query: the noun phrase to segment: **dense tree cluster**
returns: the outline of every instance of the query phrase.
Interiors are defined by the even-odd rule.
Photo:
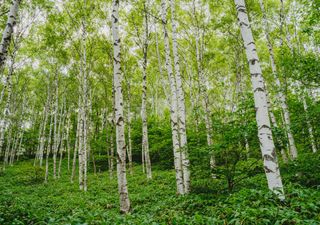
[[[67,168],[71,184],[78,178],[80,190],[91,192],[87,173],[95,174],[108,170],[110,179],[117,179],[120,199],[120,211],[127,214],[130,210],[130,196],[127,177],[135,176],[133,166],[140,163],[148,181],[153,179],[153,166],[175,170],[176,193],[183,196],[192,192],[192,181],[195,176],[205,176],[214,179],[226,178],[229,191],[244,177],[263,169],[267,180],[268,188],[282,200],[286,198],[285,187],[282,180],[280,166],[296,160],[304,153],[316,153],[320,146],[320,67],[319,1],[293,0],[231,0],[227,1],[211,0],[136,0],[132,1],[110,0],[53,1],[31,0],[1,0],[0,5],[0,27],[2,32],[0,47],[0,156],[3,161],[1,168],[4,173],[7,166],[22,160],[33,160],[34,166],[44,168],[43,181],[47,183],[61,178],[63,169]]]

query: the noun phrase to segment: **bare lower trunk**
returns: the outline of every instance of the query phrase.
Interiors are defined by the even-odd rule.
[[[66,141],[67,155],[67,163],[68,173],[70,170],[70,142],[69,138],[70,132],[70,115],[68,112],[67,120],[68,118],[67,127]]]
[[[268,107],[270,119],[273,126],[273,127],[277,129],[278,128],[278,124],[277,123],[276,118],[272,110],[272,108],[271,106],[269,94],[266,86],[265,85],[266,90],[266,94]],[[280,145],[280,151],[282,158],[283,162],[287,163],[288,162],[288,158],[286,152],[284,148],[283,142],[282,142],[281,138],[278,138],[278,141]]]
[[[144,11],[145,11],[144,15],[145,31],[144,35],[143,56],[143,61],[142,65],[143,69],[142,92],[142,104],[141,108],[142,128],[142,159],[144,159],[147,176],[148,180],[152,178],[151,163],[149,152],[148,128],[147,119],[147,67],[148,63],[147,59],[148,49],[148,37],[149,39],[148,19],[149,19],[147,10],[147,3],[145,3],[144,6]],[[144,165],[143,168],[144,170]]]
[[[128,117],[127,115],[128,122],[127,127],[128,125],[128,145],[127,150],[129,165],[129,170],[130,174],[133,174],[132,156],[132,147],[131,130],[131,114],[130,109],[131,111],[129,104],[130,106],[130,101],[129,99],[128,106]]]
[[[173,73],[172,64],[170,53],[170,46],[168,34],[166,25],[167,23],[166,0],[161,0],[162,16],[162,22],[164,35],[165,53],[166,68],[167,70],[170,86],[171,91],[170,108],[171,113],[170,114],[171,123],[172,137],[174,157],[174,162],[176,177],[177,193],[183,195],[184,193],[183,171],[182,170],[182,158],[180,149],[179,136],[178,116],[177,103],[177,94],[176,81]]]
[[[258,128],[258,136],[259,138],[261,151],[264,163],[264,168],[268,183],[269,189],[279,196],[280,200],[285,198],[283,188],[279,167],[278,161],[276,155],[275,147],[273,139],[272,134],[268,112],[267,98],[265,90],[264,80],[263,80],[261,68],[258,56],[256,50],[256,48],[251,29],[244,0],[235,0],[235,4],[242,37],[246,51],[246,53],[250,71],[253,90],[254,95],[254,99],[256,111],[256,117]]]
[[[48,117],[48,110],[50,102],[50,89],[48,84],[48,88],[47,101],[45,107],[43,126],[42,128],[40,141],[39,152],[39,162],[41,168],[42,166],[43,158],[45,143],[45,135],[47,123]]]
[[[79,150],[79,142],[80,126],[80,112],[78,112],[77,121],[77,125],[76,136],[74,148],[73,154],[72,171],[72,172],[70,180],[72,184],[74,179],[76,167],[77,153]],[[79,96],[78,104],[80,108],[80,105],[81,97]]]
[[[49,131],[48,142],[46,152],[46,166],[45,179],[45,183],[49,182],[48,181],[48,177],[49,165],[49,156],[51,148],[52,132],[53,124],[53,120],[54,116],[52,115],[52,111],[51,113],[50,126]],[[50,113],[50,108],[49,111]]]
[[[117,169],[118,185],[118,189],[120,197],[120,211],[123,213],[128,213],[130,209],[130,204],[128,192],[126,173],[126,151],[124,122],[123,111],[122,81],[123,77],[121,69],[120,44],[119,29],[118,25],[119,19],[119,0],[112,0],[112,23],[113,45],[113,50],[114,54],[113,57],[114,75],[115,107],[115,119],[116,131],[117,153]]]
[[[55,89],[56,93],[55,100],[54,117],[54,140],[53,157],[53,178],[56,179],[56,161],[58,149],[58,129],[57,125],[58,121],[58,113],[59,115],[58,107],[59,109],[58,100],[59,93],[58,80],[58,73],[56,70],[55,81]]]
[[[3,119],[2,117],[3,122],[1,126],[0,127],[0,155],[1,155],[5,137],[5,133],[6,129],[10,128],[10,122],[8,118],[9,118],[10,114],[10,109],[12,94],[12,78],[14,67],[14,57],[13,55],[11,65],[9,69],[8,80],[7,79],[8,91],[8,96],[6,101],[5,108],[3,114]]]
[[[185,100],[182,82],[180,71],[180,62],[178,50],[177,35],[175,16],[175,0],[170,0],[171,6],[172,33],[173,49],[174,61],[175,75],[177,95],[178,117],[178,123],[180,139],[180,147],[182,162],[183,178],[184,190],[184,194],[190,193],[190,172],[189,168],[190,164],[188,154],[187,144],[186,123],[186,119]]]
[[[305,93],[303,93],[303,101],[304,109],[306,117],[306,119],[309,135],[310,140],[313,153],[317,152],[317,148],[315,142],[313,131],[313,128],[311,124],[308,112],[308,107],[306,99]]]
[[[268,48],[270,56],[271,66],[275,81],[276,81],[278,97],[280,101],[281,107],[284,114],[285,128],[287,132],[289,144],[289,148],[291,156],[293,159],[297,158],[297,151],[291,127],[290,115],[287,103],[286,96],[284,93],[282,85],[278,76],[273,48],[270,37],[269,32],[269,26],[267,20],[263,2],[263,0],[259,0],[260,2],[260,7],[263,14],[263,18],[265,34],[268,46]]]

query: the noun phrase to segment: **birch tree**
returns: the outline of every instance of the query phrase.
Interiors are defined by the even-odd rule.
[[[244,45],[249,66],[251,76],[251,80],[253,89],[255,106],[256,110],[256,119],[258,127],[258,136],[259,138],[261,151],[263,159],[265,173],[267,178],[268,184],[269,189],[278,195],[280,199],[285,199],[283,188],[282,180],[280,174],[279,166],[275,150],[275,147],[272,135],[268,113],[268,109],[266,92],[260,64],[258,54],[257,56],[256,46],[253,37],[247,12],[246,6],[244,0],[235,0],[235,4],[237,13],[238,20]]]
[[[18,13],[19,6],[22,0],[13,0],[11,4],[10,11],[9,9],[8,17],[5,29],[4,29],[0,45],[0,72],[2,75],[3,68],[6,61],[7,55],[8,55],[8,51],[13,33],[13,29],[17,21]]]
[[[149,32],[149,25],[148,6],[148,2],[144,2],[144,26],[145,32],[144,30],[143,47],[143,56],[142,69],[143,73],[142,86],[142,103],[141,107],[142,127],[142,148],[143,148],[142,152],[143,156],[142,157],[145,161],[146,168],[147,178],[150,179],[152,178],[151,163],[149,151],[148,129],[147,116],[147,69],[148,61],[147,56],[148,58]]]
[[[164,36],[165,54],[165,62],[171,91],[170,106],[170,111],[171,111],[170,115],[171,123],[172,137],[174,157],[174,162],[176,177],[177,193],[183,195],[184,193],[183,171],[182,170],[182,158],[180,149],[179,136],[178,108],[177,101],[177,92],[176,81],[173,72],[171,55],[170,54],[170,43],[167,28],[167,17],[166,0],[161,0],[161,7],[162,23]]]
[[[269,25],[268,23],[264,5],[263,0],[259,0],[260,6],[263,16],[263,24],[265,35],[267,41],[269,54],[270,54],[270,58],[272,71],[275,81],[277,88],[277,93],[281,106],[284,116],[285,126],[288,137],[289,146],[290,152],[290,154],[293,159],[297,158],[297,151],[292,131],[291,130],[291,126],[290,113],[288,107],[286,94],[285,96],[282,85],[278,76],[273,47],[270,37],[269,30]]]
[[[174,58],[175,80],[176,80],[177,96],[178,104],[177,102],[178,110],[178,123],[180,138],[180,148],[182,160],[183,179],[184,189],[184,193],[186,194],[190,192],[190,172],[189,168],[190,164],[189,159],[187,145],[186,122],[185,98],[183,88],[181,75],[180,68],[180,59],[178,51],[177,32],[177,26],[175,18],[175,0],[170,0],[171,8],[172,33],[173,51]]]
[[[315,141],[313,129],[312,125],[310,121],[308,110],[308,106],[306,98],[307,94],[306,90],[305,93],[301,94],[303,95],[302,97],[303,103],[306,119],[308,130],[310,141],[313,153],[317,152],[317,147]]]
[[[114,94],[115,102],[115,119],[116,131],[117,153],[117,169],[118,185],[118,189],[120,196],[120,212],[124,213],[128,213],[130,209],[130,202],[128,192],[126,173],[126,151],[124,122],[123,111],[122,81],[123,77],[121,69],[120,43],[119,30],[119,0],[113,0],[112,3],[112,17],[111,15],[113,42],[113,66],[114,70],[113,72],[114,86],[115,96]]]

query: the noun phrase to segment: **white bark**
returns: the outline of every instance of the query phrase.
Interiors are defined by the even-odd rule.
[[[212,128],[210,115],[209,104],[209,98],[207,90],[206,83],[202,66],[202,57],[200,57],[204,54],[202,53],[202,49],[200,46],[200,34],[198,21],[196,15],[196,10],[195,1],[193,5],[193,10],[195,18],[196,24],[195,40],[196,48],[196,52],[197,70],[199,89],[202,96],[202,101],[203,107],[205,111],[205,122],[207,137],[207,145],[210,146],[213,144],[212,135]]]
[[[55,95],[55,99],[54,116],[54,141],[53,158],[53,178],[56,179],[56,159],[58,148],[58,129],[57,125],[58,121],[58,117],[59,111],[58,112],[59,104],[59,100],[58,102],[59,94],[58,77],[58,71],[56,71],[55,80],[55,91],[56,91]]]
[[[48,140],[47,148],[46,153],[46,166],[45,179],[45,183],[49,182],[48,181],[49,162],[49,156],[51,148],[52,132],[53,127],[53,123],[54,115],[53,117],[51,110],[50,112],[50,107],[49,110],[51,119],[50,120],[50,124]]]
[[[266,85],[265,86],[266,92],[267,102],[269,113],[270,119],[272,124],[274,128],[278,128],[278,124],[277,123],[276,118],[272,110],[272,107],[270,102],[270,98]],[[282,141],[280,137],[278,140],[280,145],[280,151],[282,158],[283,162],[287,163],[288,162],[288,158]]]
[[[70,113],[68,113],[67,118],[67,128],[66,141],[67,155],[67,159],[68,164],[67,166],[69,172],[70,170],[70,140],[69,140],[71,124],[69,123],[71,122],[70,119]]]
[[[70,180],[72,184],[74,179],[76,166],[77,154],[79,151],[79,142],[80,126],[80,112],[78,112],[77,121],[76,136],[74,148],[73,153],[73,154],[72,171]],[[80,107],[81,97],[82,96],[79,96],[78,100],[78,104]]]
[[[276,155],[275,147],[270,126],[270,122],[268,114],[268,110],[267,101],[263,77],[259,60],[257,53],[256,48],[251,29],[244,0],[235,0],[235,4],[242,37],[246,51],[246,53],[250,71],[252,84],[254,95],[254,99],[256,111],[256,117],[258,128],[258,135],[260,143],[260,146],[264,163],[264,168],[266,175],[269,189],[278,195],[280,199],[285,199],[283,188],[279,167],[278,161]]]
[[[113,46],[113,53],[114,51],[113,60],[114,73],[115,105],[115,117],[116,131],[117,153],[117,169],[118,185],[118,189],[120,196],[120,211],[123,213],[128,213],[130,209],[130,203],[128,193],[127,181],[126,174],[126,155],[125,132],[123,110],[122,81],[123,77],[121,69],[120,43],[119,30],[119,0],[112,0],[112,22]]]
[[[166,85],[163,78],[163,72],[162,68],[161,57],[159,51],[159,45],[157,29],[156,28],[156,24],[155,26],[155,32],[156,48],[156,52],[158,61],[158,65],[160,77],[160,79],[163,91],[165,95],[166,102],[170,107],[170,97],[167,91]]]
[[[59,127],[58,130],[58,136],[59,150],[60,156],[58,170],[58,178],[60,178],[61,174],[61,170],[63,154],[65,146],[64,144],[65,134],[64,130],[65,130],[65,97],[64,100],[63,106],[60,113]]]
[[[109,178],[111,179],[113,178],[114,162],[114,125],[115,127],[114,118],[114,108],[113,106],[113,111],[110,126],[111,126],[110,133],[110,148],[108,154],[108,158],[109,174]],[[114,99],[114,96],[113,97]]]
[[[182,162],[182,158],[180,149],[179,136],[178,118],[177,101],[177,91],[175,78],[173,72],[171,59],[170,52],[170,46],[168,34],[166,25],[167,23],[166,0],[161,0],[162,16],[162,22],[164,35],[165,53],[166,68],[167,70],[170,85],[171,93],[171,99],[170,106],[171,114],[170,112],[171,121],[172,137],[174,157],[174,161],[176,176],[177,194],[184,194],[184,184],[183,179]]]
[[[143,51],[143,57],[142,70],[143,74],[142,85],[142,103],[141,107],[142,129],[142,157],[145,161],[146,172],[147,174],[147,178],[150,179],[152,178],[151,163],[149,152],[148,128],[147,119],[147,67],[148,63],[147,59],[148,47],[148,38],[149,34],[148,23],[148,17],[147,13],[146,2],[144,6],[145,14],[144,19],[145,27]]]
[[[9,128],[11,123],[10,120],[10,109],[12,94],[12,77],[14,69],[14,55],[13,55],[11,64],[9,69],[8,80],[7,87],[8,85],[8,94],[6,102],[5,107],[3,114],[3,119],[2,117],[3,122],[2,126],[0,128],[0,155],[1,155],[4,142],[6,128],[7,130]],[[7,127],[8,125],[8,128]]]
[[[45,143],[45,135],[47,123],[48,117],[48,110],[50,102],[50,90],[49,85],[51,84],[48,84],[48,89],[46,105],[45,104],[44,119],[41,134],[39,149],[39,164],[41,168],[42,166],[43,158]]]
[[[87,109],[89,108],[88,101],[88,87],[87,78],[88,74],[87,69],[87,63],[86,42],[87,38],[86,23],[86,19],[84,16],[82,23],[82,27],[83,31],[82,36],[82,46],[83,50],[82,61],[83,68],[82,79],[82,86],[82,97],[82,109],[81,113],[82,117],[82,124],[83,140],[82,138],[83,146],[82,144],[83,149],[82,158],[83,168],[82,174],[83,172],[83,190],[87,192],[87,173],[88,151],[87,141],[88,135],[88,126]],[[84,0],[85,7],[86,9],[86,0]]]
[[[5,170],[5,167],[8,163],[9,156],[12,139],[11,141],[12,131],[12,129],[10,129],[7,136],[6,147],[4,158],[3,166],[3,170]]]
[[[21,0],[13,0],[8,15],[6,26],[3,32],[2,39],[0,45],[0,73],[1,75],[8,53],[8,48],[9,48],[13,32],[13,29],[16,23],[18,14],[18,11]]]
[[[308,107],[306,99],[306,93],[303,93],[303,104],[306,117],[306,119],[309,135],[310,140],[313,153],[317,152],[317,148],[315,142],[313,131],[313,128],[311,124],[308,112]]]
[[[128,123],[127,121],[128,133],[128,146],[127,150],[129,165],[129,170],[130,174],[133,174],[132,156],[132,147],[131,130],[131,102],[130,85],[128,85],[128,108],[127,117]]]
[[[282,85],[280,80],[278,76],[273,48],[270,37],[269,32],[269,27],[264,7],[263,0],[259,0],[260,4],[260,7],[263,15],[263,19],[265,34],[268,46],[268,48],[270,56],[271,66],[277,88],[277,92],[281,107],[284,114],[285,128],[288,136],[289,148],[291,156],[293,159],[297,158],[297,151],[293,135],[291,128],[291,124],[290,115],[287,103],[286,96],[284,93]]]
[[[184,189],[185,194],[190,192],[190,172],[189,168],[190,164],[189,159],[187,145],[186,122],[185,100],[182,82],[180,70],[180,62],[178,50],[177,35],[177,28],[175,17],[175,0],[170,0],[171,6],[172,33],[173,47],[174,62],[175,74],[177,93],[177,97],[178,103],[177,102],[178,110],[178,123],[180,138],[180,148],[182,160],[183,179]]]

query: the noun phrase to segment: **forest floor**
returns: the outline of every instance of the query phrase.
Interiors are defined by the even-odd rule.
[[[119,214],[117,187],[116,177],[110,181],[108,171],[95,175],[89,172],[88,181],[88,191],[85,193],[79,190],[77,180],[71,185],[69,172],[65,169],[60,179],[53,180],[51,175],[48,184],[43,183],[43,169],[32,166],[32,161],[26,161],[10,167],[0,173],[0,224],[145,224],[288,224],[320,224],[320,190],[315,187],[306,187],[294,182],[285,182],[287,201],[281,202],[267,190],[264,175],[259,174],[244,181],[242,185],[231,194],[221,187],[225,184],[220,180],[204,179],[192,180],[192,193],[186,196],[177,196],[175,189],[175,178],[173,170],[153,170],[153,179],[148,181],[139,166],[134,167],[134,175],[128,175],[128,180],[131,204],[132,208],[130,214],[126,215]]]

